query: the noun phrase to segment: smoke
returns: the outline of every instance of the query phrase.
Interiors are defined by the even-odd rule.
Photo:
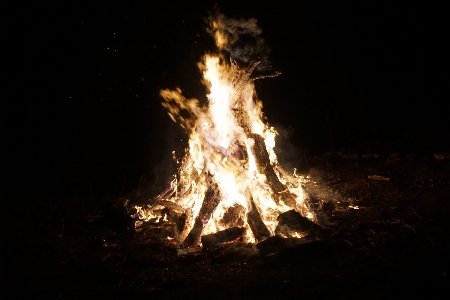
[[[307,170],[310,158],[309,154],[305,148],[299,146],[292,143],[293,137],[295,133],[294,128],[290,127],[286,127],[280,124],[274,124],[278,134],[276,137],[276,145],[274,150],[277,155],[278,161],[281,166],[286,170],[290,172],[294,172],[294,168],[302,170]]]
[[[222,14],[218,14],[209,17],[206,21],[212,26],[207,30],[215,39],[218,47],[229,53],[232,59],[245,64],[255,60],[259,60],[262,62],[255,68],[259,71],[271,70],[271,65],[269,59],[270,48],[267,45],[261,36],[262,32],[257,23],[257,20],[253,18],[247,19],[237,19],[229,18]]]

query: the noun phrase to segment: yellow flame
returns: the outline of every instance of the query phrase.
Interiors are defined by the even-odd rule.
[[[216,31],[215,36],[216,44],[219,49],[222,49],[224,46],[228,42],[227,38],[224,34],[219,31]]]
[[[164,100],[163,105],[172,119],[185,129],[189,136],[188,148],[180,166],[179,179],[176,184],[179,192],[172,200],[183,208],[187,216],[185,229],[180,235],[181,241],[186,237],[192,227],[201,207],[208,185],[206,174],[211,174],[220,189],[220,202],[202,234],[212,233],[226,228],[225,215],[231,207],[242,207],[238,215],[247,231],[248,242],[255,241],[246,219],[249,207],[246,191],[250,192],[264,223],[273,235],[279,214],[292,208],[281,202],[275,202],[265,176],[259,173],[251,148],[255,141],[248,137],[236,120],[235,113],[236,103],[232,103],[235,90],[231,68],[221,54],[216,55],[205,55],[198,65],[203,74],[203,82],[208,90],[208,105],[202,106],[197,99],[188,99],[183,96],[180,89],[172,90],[162,90],[160,94]],[[281,170],[274,150],[277,131],[263,122],[262,103],[257,99],[253,83],[249,81],[243,89],[239,102],[248,117],[251,132],[261,135],[264,139],[271,164]],[[304,194],[300,183],[304,180],[300,175],[277,172],[281,183],[294,182],[288,191],[294,195],[298,210],[304,213],[307,209],[303,202]],[[216,46],[220,49],[228,42],[219,23],[213,22],[212,27],[215,32]],[[146,221],[157,216],[140,207],[136,207],[139,218]],[[246,152],[247,157],[243,158],[235,154],[241,150]],[[183,110],[189,114],[182,114]]]

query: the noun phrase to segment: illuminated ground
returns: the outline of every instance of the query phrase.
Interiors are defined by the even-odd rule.
[[[133,245],[134,232],[121,230],[120,220],[103,218],[105,199],[82,199],[70,194],[64,199],[29,199],[23,204],[16,200],[9,209],[7,237],[2,243],[8,252],[7,284],[16,287],[16,294],[24,293],[33,298],[56,298],[69,299],[151,297],[161,299],[173,299],[182,297],[208,299],[275,299],[289,297],[379,298],[389,296],[415,295],[419,291],[435,296],[448,282],[450,249],[448,216],[450,212],[450,161],[426,157],[400,156],[398,161],[380,159],[349,159],[321,156],[310,166],[310,173],[319,185],[314,189],[310,184],[310,191],[316,194],[331,195],[325,201],[341,202],[320,210],[329,217],[328,231],[333,235],[330,240],[305,245],[264,256],[247,256],[220,252],[209,253],[192,258],[178,258],[174,250],[158,245]],[[367,175],[380,175],[391,181],[368,180]]]

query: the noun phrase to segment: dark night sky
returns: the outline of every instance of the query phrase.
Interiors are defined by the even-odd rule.
[[[3,70],[8,78],[2,96],[4,138],[2,164],[7,179],[5,183],[12,190],[48,190],[61,189],[87,191],[90,185],[100,191],[113,188],[121,180],[131,180],[143,175],[154,181],[156,175],[164,174],[164,162],[170,158],[170,151],[179,148],[182,135],[176,124],[172,123],[160,104],[159,89],[180,86],[186,95],[204,99],[205,93],[196,64],[205,52],[213,50],[213,42],[206,32],[204,18],[217,7],[230,18],[256,18],[266,41],[272,50],[271,59],[274,70],[282,70],[282,76],[257,82],[256,87],[269,122],[290,138],[286,149],[305,149],[312,155],[329,151],[327,116],[338,112],[333,133],[333,145],[336,149],[364,145],[368,151],[382,149],[423,152],[448,151],[449,141],[447,128],[448,104],[439,102],[447,97],[440,96],[445,72],[443,23],[439,16],[442,7],[410,1],[300,1],[294,5],[287,1],[272,1],[265,5],[258,1],[234,1],[210,2],[206,4],[163,1],[142,1],[137,4],[114,1],[94,4],[81,2],[38,1],[2,9],[2,31],[6,33],[4,46],[9,53],[3,60],[12,67]]]

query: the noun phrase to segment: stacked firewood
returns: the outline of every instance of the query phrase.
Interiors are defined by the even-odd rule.
[[[278,205],[282,202],[293,210],[297,210],[295,198],[284,184],[279,179],[270,161],[264,138],[260,135],[252,132],[250,119],[243,107],[242,101],[242,94],[245,86],[254,80],[266,77],[276,77],[279,73],[251,78],[252,73],[260,61],[253,61],[244,69],[239,68],[236,62],[231,61],[233,77],[232,83],[234,90],[231,101],[233,108],[233,113],[238,125],[241,126],[247,137],[253,141],[250,148],[255,160],[258,172],[265,175],[267,185],[270,189],[272,198]],[[213,248],[217,245],[243,239],[246,235],[246,229],[242,227],[245,223],[242,219],[244,208],[238,204],[229,208],[220,221],[222,226],[228,229],[212,234],[201,236],[204,229],[221,201],[221,194],[217,184],[211,174],[205,174],[208,185],[200,210],[193,220],[193,225],[181,245],[183,249],[200,243],[207,248]],[[259,209],[255,203],[260,203],[251,192],[251,188],[247,188],[246,195],[248,211],[246,217],[249,226],[257,243],[269,238],[272,234],[264,223]],[[183,209],[173,202],[163,200],[175,193],[174,188],[170,188],[157,197],[157,203],[170,211],[178,212],[178,217],[182,217]],[[236,160],[248,157],[245,147],[236,144]],[[302,223],[317,230],[309,220],[298,215],[297,218],[303,218]],[[187,229],[178,226],[176,230],[180,232]]]

